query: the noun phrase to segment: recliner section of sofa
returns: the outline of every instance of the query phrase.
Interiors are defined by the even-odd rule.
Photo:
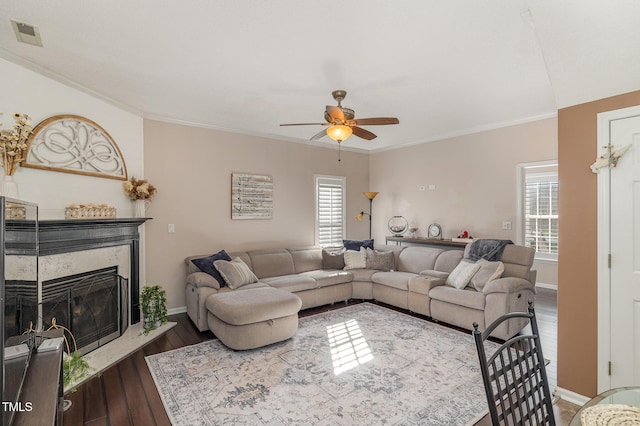
[[[322,248],[308,247],[285,249],[266,249],[243,252],[229,253],[232,258],[239,257],[249,266],[258,278],[260,282],[243,286],[236,290],[221,286],[214,278],[198,269],[190,260],[207,255],[191,256],[185,259],[187,267],[186,291],[187,313],[200,331],[208,330],[206,300],[212,294],[229,291],[243,291],[253,288],[267,286],[294,293],[302,300],[302,309],[355,299],[375,300],[427,316],[437,320],[471,330],[473,321],[479,322],[481,330],[494,319],[505,313],[520,310],[525,311],[527,300],[532,300],[535,293],[535,271],[530,271],[533,260],[533,249],[508,244],[501,259],[505,266],[502,278],[488,283],[480,293],[470,286],[461,290],[445,284],[447,278],[468,251],[452,250],[420,246],[380,246],[375,249],[394,252],[395,270],[385,271],[369,269],[353,269],[349,270],[323,269]],[[511,321],[495,331],[493,336],[505,339],[515,335],[523,326]]]

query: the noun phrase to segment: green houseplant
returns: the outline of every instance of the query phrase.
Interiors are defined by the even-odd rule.
[[[141,296],[141,303],[143,318],[143,324],[144,334],[146,334],[150,331],[155,329],[161,325],[167,322],[166,293],[164,289],[160,286],[156,285],[157,286],[146,286],[142,289]]]

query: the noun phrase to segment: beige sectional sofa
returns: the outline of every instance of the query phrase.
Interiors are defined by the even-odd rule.
[[[200,271],[191,261],[208,255],[190,256],[184,260],[187,266],[186,289],[187,313],[200,331],[209,330],[206,300],[210,295],[230,291],[239,292],[267,286],[296,294],[301,300],[303,309],[354,299],[375,300],[427,316],[431,318],[470,330],[474,321],[483,329],[500,315],[514,311],[526,311],[528,300],[533,300],[535,292],[535,271],[531,270],[534,252],[531,248],[507,244],[500,259],[504,265],[502,277],[487,283],[481,292],[470,285],[462,289],[458,289],[446,283],[447,277],[458,265],[469,250],[449,250],[420,246],[382,246],[375,249],[394,252],[394,268],[390,271],[367,269],[324,269],[322,248],[315,247],[256,250],[229,254],[232,258],[239,257],[244,261],[258,278],[258,282],[246,285],[234,290],[222,286],[212,276]],[[493,333],[495,337],[506,339],[518,333],[524,324],[517,321],[512,321]]]

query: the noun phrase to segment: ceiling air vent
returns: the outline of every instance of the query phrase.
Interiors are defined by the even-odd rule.
[[[32,45],[42,47],[43,47],[38,28],[32,25],[12,20],[11,19],[12,26],[16,35],[18,41],[24,43]]]

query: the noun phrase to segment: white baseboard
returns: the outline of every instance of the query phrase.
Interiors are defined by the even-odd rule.
[[[566,401],[577,405],[582,406],[588,402],[591,398],[584,396],[569,390],[558,387],[557,386],[553,394],[560,396],[560,398]]]
[[[535,286],[539,288],[553,290],[557,291],[558,288],[557,285],[549,284],[544,283],[536,282]]]
[[[167,311],[167,315],[172,315],[177,314],[184,313],[188,312],[187,311],[186,305],[182,307],[175,308],[169,309]]]

